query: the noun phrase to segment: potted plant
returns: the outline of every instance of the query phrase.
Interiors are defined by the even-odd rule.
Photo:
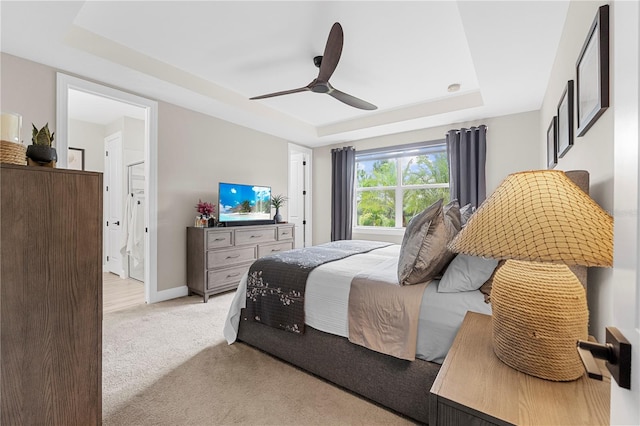
[[[284,206],[284,205],[288,199],[285,195],[279,194],[278,195],[274,195],[271,199],[271,204],[276,210],[275,216],[274,217],[274,221],[277,223],[282,223],[283,221],[282,217],[279,211],[280,207]]]
[[[51,133],[48,128],[48,123],[39,130],[36,127],[32,122],[32,145],[28,146],[26,154],[28,158],[37,163],[44,164],[57,161],[57,154],[55,149],[51,145],[54,139],[55,132]]]

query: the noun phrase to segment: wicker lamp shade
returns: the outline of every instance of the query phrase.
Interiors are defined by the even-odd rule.
[[[549,380],[560,381],[576,380],[584,373],[576,348],[576,341],[587,339],[588,313],[585,289],[567,265],[612,266],[613,252],[613,219],[561,171],[541,170],[511,174],[480,207],[449,246],[455,252],[500,259],[510,259],[495,273],[491,297],[494,353],[506,364],[527,374]]]
[[[590,266],[612,266],[613,252],[613,221],[611,216],[605,211],[561,171],[551,170],[540,170],[512,174],[508,176],[489,198],[482,204],[450,245],[453,251],[468,254],[503,259],[511,259]]]

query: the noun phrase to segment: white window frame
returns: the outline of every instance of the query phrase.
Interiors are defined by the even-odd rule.
[[[432,141],[361,151],[356,151],[356,162],[354,182],[353,213],[352,230],[359,232],[369,232],[374,231],[378,233],[391,230],[403,230],[406,228],[402,226],[403,208],[403,195],[405,190],[444,188],[450,188],[450,182],[444,183],[413,185],[402,185],[402,167],[399,163],[400,159],[409,155],[419,155],[427,153],[432,153],[447,152],[445,139]],[[369,226],[358,226],[357,207],[358,193],[369,191],[381,191],[384,190],[395,190],[395,227]],[[395,159],[397,163],[397,177],[395,186],[386,186],[359,188],[357,179],[358,161],[369,161],[378,159]]]

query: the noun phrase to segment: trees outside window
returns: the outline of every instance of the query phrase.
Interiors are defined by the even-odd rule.
[[[397,228],[406,227],[411,218],[442,197],[445,203],[449,202],[449,173],[446,146],[442,144],[392,151],[376,152],[356,155],[356,171],[355,224],[359,227],[376,227]]]

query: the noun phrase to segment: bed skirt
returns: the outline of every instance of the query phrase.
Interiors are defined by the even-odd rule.
[[[292,334],[252,321],[240,321],[238,340],[264,351],[333,383],[424,424],[428,423],[430,389],[440,368],[439,364],[417,359],[413,361],[403,360],[379,353],[351,343],[345,338],[322,332],[307,326],[304,334]]]

